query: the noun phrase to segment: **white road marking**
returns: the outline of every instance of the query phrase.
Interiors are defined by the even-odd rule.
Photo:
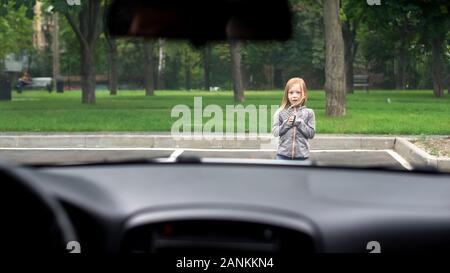
[[[399,154],[392,150],[387,150],[387,151],[391,157],[392,157],[400,163],[405,169],[409,170],[413,170],[413,167],[402,157]]]
[[[184,151],[183,149],[179,149],[175,150],[169,157],[168,160],[173,161],[174,161],[178,158],[177,157],[181,155]]]

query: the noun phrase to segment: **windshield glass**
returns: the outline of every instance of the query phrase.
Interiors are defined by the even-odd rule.
[[[184,157],[239,159],[240,164],[258,159],[304,162],[320,166],[392,168],[405,171],[424,169],[450,172],[450,5],[447,0],[429,1],[342,0],[334,1],[290,0],[292,35],[287,41],[257,41],[246,39],[195,41],[160,38],[118,37],[111,34],[106,26],[107,10],[114,1],[86,0],[11,1],[0,1],[0,157],[10,161],[27,164],[113,161],[155,157],[173,160]],[[225,33],[230,34],[229,26],[238,31],[242,25],[230,20]],[[157,13],[155,22],[167,21],[165,14]],[[135,23],[127,31],[134,32]]]

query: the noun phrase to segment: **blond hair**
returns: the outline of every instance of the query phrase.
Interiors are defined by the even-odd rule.
[[[296,84],[300,85],[301,92],[303,93],[304,99],[301,103],[301,107],[305,105],[307,100],[307,95],[308,93],[305,81],[301,78],[295,77],[287,81],[285,88],[284,94],[281,102],[280,107],[278,110],[279,111],[283,110],[291,106],[291,103],[289,102],[288,95],[289,90]]]

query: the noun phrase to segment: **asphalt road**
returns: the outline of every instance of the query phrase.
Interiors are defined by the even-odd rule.
[[[275,152],[272,150],[260,150],[244,149],[240,150],[230,149],[154,149],[150,148],[136,149],[119,149],[115,148],[111,149],[63,149],[48,149],[44,148],[40,149],[8,149],[2,148],[0,151],[0,158],[17,163],[31,164],[52,163],[67,163],[88,162],[109,161],[124,160],[140,158],[162,157],[195,156],[214,158],[232,158],[259,159],[275,159]],[[312,150],[310,159],[316,164],[322,166],[343,166],[366,167],[383,167],[406,170],[410,168],[409,164],[395,152],[391,150]]]

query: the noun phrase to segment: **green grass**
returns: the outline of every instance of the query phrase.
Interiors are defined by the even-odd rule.
[[[203,100],[203,107],[212,104],[220,105],[225,112],[225,106],[234,104],[232,92],[172,91],[157,91],[154,97],[145,97],[143,91],[119,91],[119,95],[111,97],[107,91],[97,91],[97,103],[93,105],[81,105],[80,91],[67,91],[63,94],[49,93],[42,91],[26,91],[21,94],[13,93],[13,100],[8,102],[0,101],[0,131],[5,132],[96,132],[105,131],[154,132],[170,131],[173,122],[178,119],[170,116],[172,107],[178,104],[193,106],[195,96],[201,96]],[[311,91],[308,104],[316,113],[317,133],[370,134],[450,135],[450,97],[447,93],[443,98],[435,98],[430,90],[419,90],[417,91],[372,91],[368,94],[361,91],[347,95],[347,116],[338,118],[325,117],[325,95],[323,91]],[[282,91],[267,91],[263,92],[247,91],[245,105],[278,105],[282,95]],[[390,104],[386,102],[387,98],[391,100]]]

